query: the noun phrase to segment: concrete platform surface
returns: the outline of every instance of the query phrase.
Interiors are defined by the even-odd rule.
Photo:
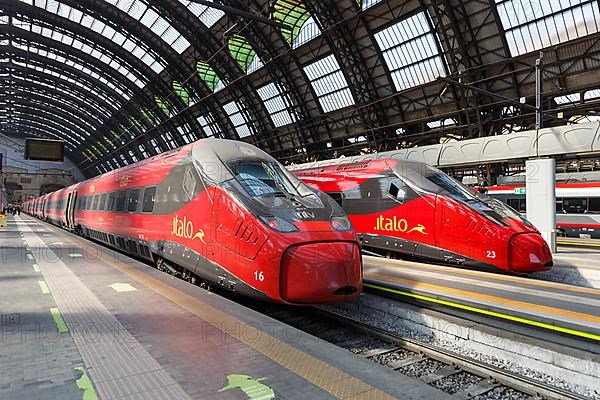
[[[0,399],[147,399],[395,399],[443,399],[449,396],[414,379],[406,377],[221,297],[163,273],[149,266],[28,216],[9,217],[7,227],[0,228],[0,307],[2,340],[0,344]]]
[[[600,342],[600,290],[592,288],[553,282],[536,278],[536,274],[525,277],[479,271],[420,263],[371,257],[364,257],[365,272],[364,276],[366,286],[383,293],[454,308],[550,330],[560,333]]]

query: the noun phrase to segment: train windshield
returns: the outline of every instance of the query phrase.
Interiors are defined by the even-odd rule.
[[[234,174],[235,178],[246,192],[252,197],[275,196],[301,196],[306,195],[299,192],[299,186],[294,184],[287,174],[277,163],[260,160],[245,160],[231,163],[229,165]]]

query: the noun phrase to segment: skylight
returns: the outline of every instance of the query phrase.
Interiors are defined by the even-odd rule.
[[[224,15],[223,11],[210,7],[189,1],[185,0],[179,0],[180,3],[186,7],[187,7],[190,12],[200,19],[203,24],[210,28]]]
[[[321,34],[321,32],[315,20],[301,1],[297,0],[276,0],[273,9],[273,19],[277,20],[290,27],[292,30],[282,29],[281,31],[288,44],[293,48],[296,48]]]
[[[237,102],[235,100],[223,105],[223,108],[227,114],[240,138],[251,136],[253,133],[251,126],[246,117],[242,112]]]
[[[116,60],[114,55],[107,55],[92,47],[76,38],[48,28],[29,22],[18,20],[15,17],[16,25],[23,29],[39,34],[47,38],[60,42],[83,52],[90,54],[123,75],[142,89],[145,85],[145,81],[140,79],[127,68],[119,64]],[[37,54],[65,63],[71,63],[75,64],[75,61],[63,57],[51,51],[38,49],[34,44],[29,44],[14,45],[22,50],[29,51],[29,49]],[[112,84],[111,88],[123,95],[127,100],[131,97],[132,93],[125,94],[124,90],[119,86]],[[84,67],[79,64],[77,64],[81,70],[91,71],[88,67]],[[112,83],[113,79],[107,80],[105,78],[106,84]]]
[[[328,112],[356,104],[349,88],[346,80],[334,55],[332,54],[326,57],[305,66],[304,69],[318,98],[320,105],[324,112]]]
[[[270,114],[273,122],[276,127],[287,125],[297,121],[296,115],[292,110],[291,103],[287,95],[283,93],[279,87],[273,82],[268,84],[257,89],[259,95]]]
[[[211,114],[209,113],[206,117],[201,115],[196,118],[197,121],[200,125],[206,137],[221,137],[221,132],[219,128]]]
[[[554,97],[554,101],[559,105],[573,103],[580,101],[580,94],[578,93],[574,93],[570,94],[559,96]]]
[[[495,0],[499,15],[504,29],[507,42],[512,56],[518,56],[591,34],[599,31],[600,19],[600,12],[597,0],[547,0],[536,2],[528,0]]]
[[[137,39],[133,40],[125,36],[110,26],[90,15],[84,13],[77,9],[54,0],[34,0],[34,5],[47,11],[58,15],[92,30],[112,41],[119,46],[124,48],[141,60],[155,72],[160,74],[167,64],[162,60],[156,58],[149,53],[141,46],[141,42]],[[148,15],[142,23],[148,24],[158,21],[153,19],[153,13],[156,13],[152,9],[148,9]],[[131,0],[119,0],[124,4],[132,4]],[[30,5],[30,0],[19,0]],[[143,3],[139,2],[142,6],[147,8]]]
[[[115,6],[143,24],[180,54],[190,46],[190,43],[167,21],[157,12],[153,8],[149,8],[147,3],[137,0],[104,0]]]
[[[396,89],[400,91],[432,81],[439,76],[445,76],[444,60],[440,54],[436,37],[431,29],[426,12],[421,12],[413,16],[403,20],[375,34],[375,39],[382,52]]]

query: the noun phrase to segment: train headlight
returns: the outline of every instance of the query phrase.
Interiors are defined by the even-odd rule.
[[[350,221],[349,220],[346,216],[333,216],[330,221],[332,228],[337,231],[348,231],[352,230],[352,226]]]
[[[280,232],[293,232],[298,231],[298,228],[293,224],[278,217],[270,216],[261,216],[260,219],[265,225],[274,230]]]

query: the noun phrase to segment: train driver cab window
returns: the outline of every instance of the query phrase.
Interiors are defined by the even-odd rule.
[[[343,200],[343,196],[341,192],[327,192],[328,195],[341,206],[342,206]]]
[[[115,211],[120,212],[124,211],[125,209],[126,191],[122,190],[117,193],[116,202],[116,207]]]
[[[142,212],[146,213],[150,213],[153,212],[155,200],[156,192],[156,187],[149,187],[144,190],[143,202],[142,207]]]
[[[129,194],[127,211],[130,212],[135,212],[137,209],[137,205],[139,201],[139,189],[133,189],[135,190],[131,190]]]
[[[101,195],[100,202],[98,208],[98,210],[103,211],[105,209],[106,197],[107,197],[106,193]]]

